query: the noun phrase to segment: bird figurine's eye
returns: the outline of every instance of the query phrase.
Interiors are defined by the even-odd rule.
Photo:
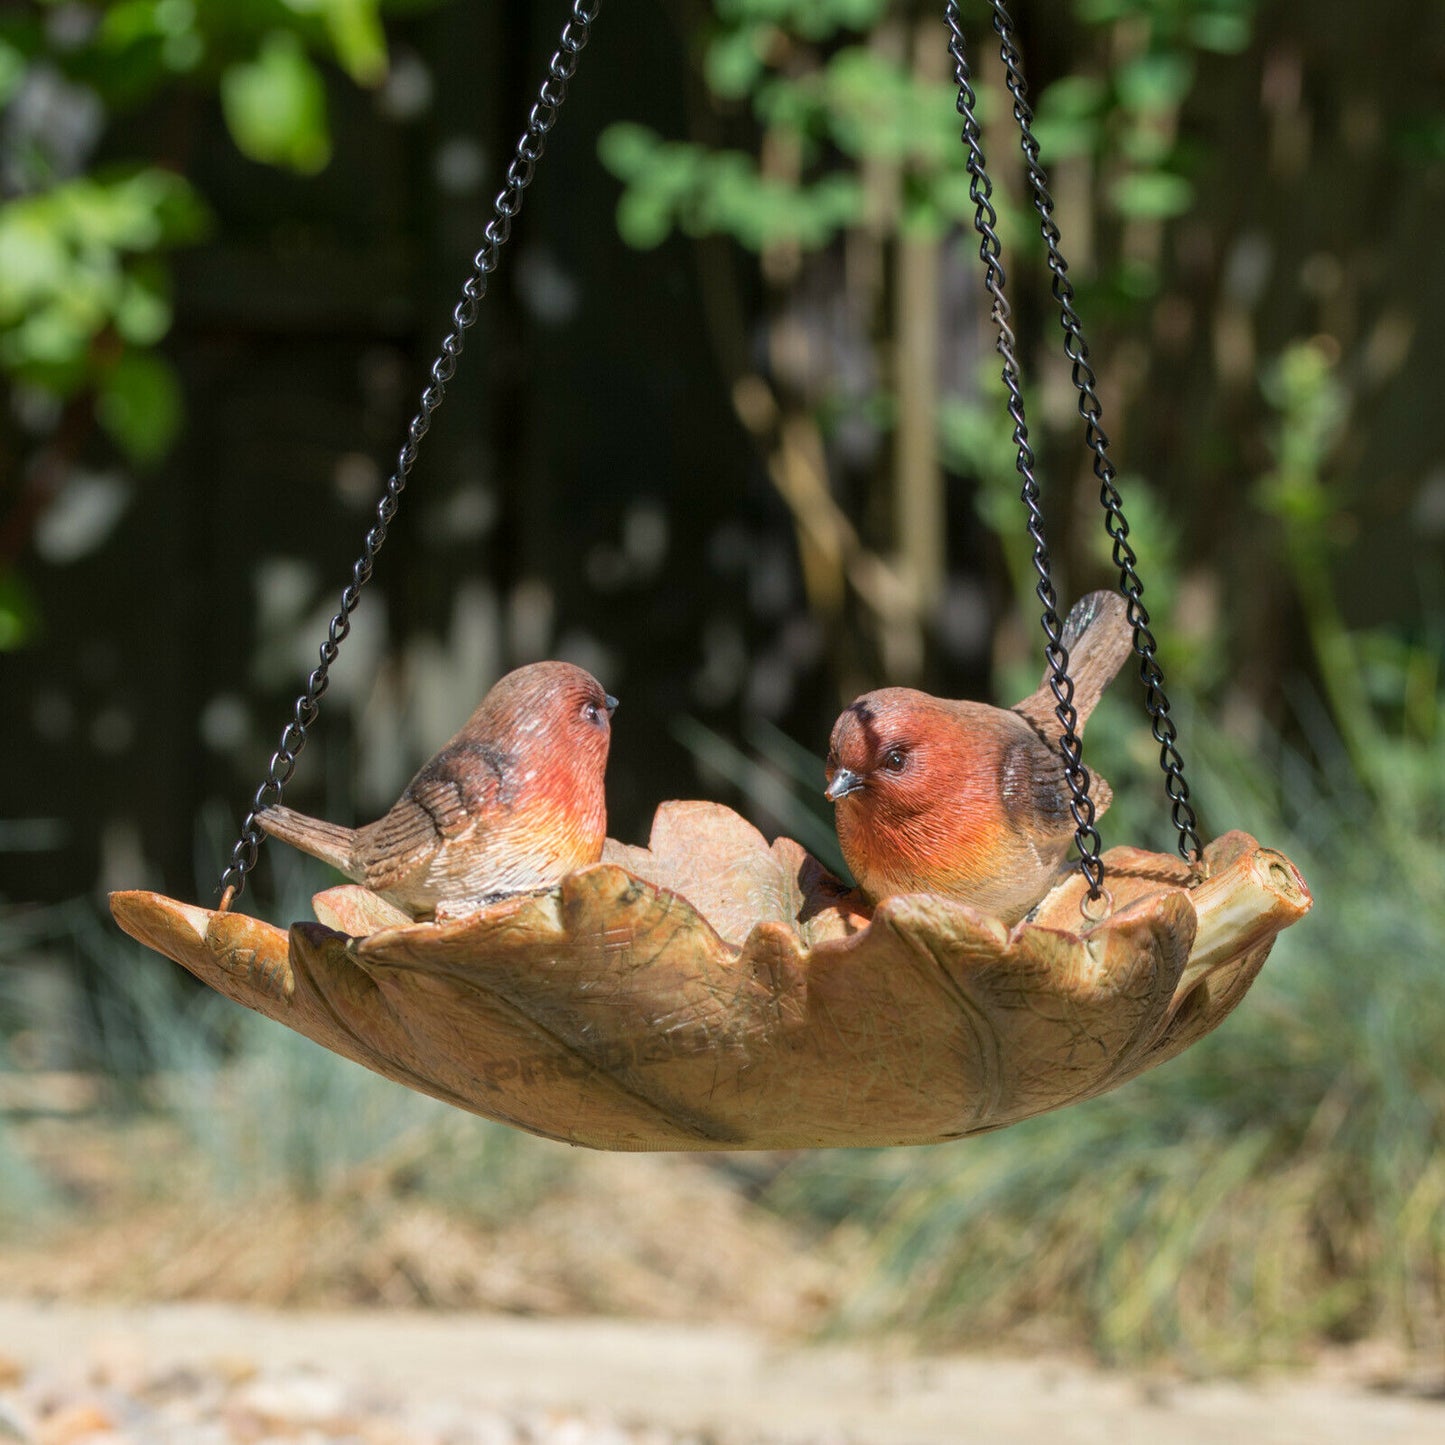
[[[906,753],[904,749],[899,747],[890,748],[883,756],[882,763],[885,769],[895,772],[903,770],[906,760]]]
[[[597,704],[590,702],[583,707],[583,716],[588,722],[596,726],[602,726],[604,721],[602,710]]]

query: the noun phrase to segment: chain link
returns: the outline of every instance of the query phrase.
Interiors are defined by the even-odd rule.
[[[1052,274],[1052,292],[1057,303],[1087,445],[1093,455],[1093,470],[1100,484],[1100,497],[1122,592],[1127,602],[1153,736],[1160,747],[1160,761],[1173,824],[1180,834],[1178,849],[1185,861],[1201,862],[1203,851],[1170,709],[1149,616],[1142,600],[1143,586],[1136,569],[1137,555],[1131,545],[1115,469],[1108,454],[1109,440],[1100,423],[1102,409],[1065,259],[1060,250],[1061,233],[1053,217],[1054,204],[1040,160],[1040,146],[1033,133],[1033,113],[1027,101],[1027,87],[1009,13],[1003,0],[991,0],[993,19],[1029,179]]]
[[[1002,375],[1008,394],[1008,411],[1014,422],[1013,439],[1017,450],[1016,467],[1022,479],[1021,496],[1028,514],[1027,532],[1034,545],[1032,561],[1038,580],[1034,591],[1041,605],[1051,688],[1061,729],[1060,744],[1079,854],[1079,868],[1088,885],[1088,898],[1097,900],[1103,891],[1104,869],[1100,855],[1101,841],[1095,825],[1095,806],[1089,795],[1089,774],[1082,761],[1073,683],[1068,673],[1068,652],[1064,646],[1040,504],[1040,490],[1034,474],[1036,459],[1029,439],[1009,303],[1004,294],[1005,276],[990,179],[984,155],[957,0],[948,0],[945,17],[950,33],[949,49],[958,86],[957,111],[963,122],[962,138],[968,152],[967,165],[985,275],[984,284],[992,302],[992,318],[998,332],[996,348],[1003,361]]]
[[[257,820],[258,813],[280,801],[329,684],[329,670],[351,628],[350,621],[396,513],[416,459],[418,447],[445,395],[464,345],[465,333],[477,320],[477,310],[521,206],[575,71],[578,56],[587,43],[602,0],[574,0],[570,13],[506,174],[506,184],[494,200],[493,213],[452,317],[453,327],[444,338],[398,456],[397,465],[376,508],[376,521],[369,531],[320,649],[318,666],[311,672],[271,758],[266,778],[258,789],[219,884],[223,912],[242,893],[263,836]]]

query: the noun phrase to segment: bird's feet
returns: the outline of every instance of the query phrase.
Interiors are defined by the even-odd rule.
[[[454,923],[472,918],[498,904],[533,897],[540,897],[554,890],[545,888],[506,890],[486,894],[474,899],[445,900],[437,904],[433,914],[433,921],[439,924]]]

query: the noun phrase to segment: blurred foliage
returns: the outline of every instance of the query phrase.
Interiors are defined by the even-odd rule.
[[[171,326],[167,277],[156,256],[163,249],[195,238],[202,231],[204,214],[191,188],[180,178],[155,168],[116,177],[80,177],[0,207],[0,365],[22,383],[64,397],[89,388],[97,395],[97,417],[134,462],[154,461],[171,444],[179,419],[179,385],[169,366],[151,350]]]
[[[702,73],[718,101],[748,106],[767,142],[798,150],[796,176],[765,175],[761,156],[662,139],[645,127],[619,122],[601,136],[600,157],[626,186],[618,207],[618,228],[630,245],[657,245],[675,225],[689,235],[728,234],[753,250],[785,239],[816,250],[848,227],[875,220],[856,169],[860,161],[888,161],[907,169],[907,197],[900,221],[905,230],[972,221],[973,211],[951,80],[920,80],[913,57],[882,52],[873,40],[889,9],[874,0],[829,0],[811,5],[782,0],[719,0],[704,42]],[[1172,123],[1195,82],[1195,52],[1238,53],[1250,41],[1256,0],[1184,0],[1166,4],[1079,0],[1077,14],[1091,26],[1126,24],[1140,42],[1105,75],[1073,74],[1045,87],[1037,101],[1037,134],[1048,163],[1086,153],[1117,163],[1109,197],[1118,215],[1131,219],[1165,219],[1188,211],[1196,198]],[[962,6],[976,34],[986,33],[981,4]],[[980,117],[986,121],[998,100],[981,92]]]
[[[854,661],[843,690],[881,672],[898,681],[920,681],[928,648],[949,643],[939,623],[943,472],[960,477],[1001,553],[1015,598],[1030,608],[1033,580],[1019,518],[1018,485],[996,360],[945,378],[944,390],[903,392],[910,354],[960,348],[949,328],[981,317],[977,304],[909,288],[903,276],[925,264],[907,250],[971,232],[974,210],[944,31],[934,10],[853,0],[801,6],[786,0],[719,0],[693,39],[712,114],[693,126],[703,137],[667,137],[627,119],[602,131],[600,160],[623,183],[615,217],[622,238],[636,248],[656,248],[675,232],[693,238],[723,237],[760,256],[771,325],[748,360],[765,378],[781,416],[814,428],[830,453],[832,489],[850,515],[871,517],[867,564],[807,556],[809,536],[835,525],[789,470],[786,446],[775,451],[768,468],[797,521],[814,610],[830,629],[833,652]],[[1255,0],[1079,1],[1073,19],[1085,32],[1070,73],[1042,85],[1034,105],[1045,167],[1064,166],[1086,179],[1062,201],[1070,255],[1083,231],[1092,263],[1073,279],[1092,327],[1141,325],[1163,288],[1163,254],[1154,231],[1200,210],[1196,176],[1207,154],[1180,126],[1199,81],[1201,57],[1239,54],[1254,40]],[[995,73],[987,5],[963,5],[984,142],[995,179],[993,195],[1015,306],[1033,295],[1045,270],[1036,216],[1015,180],[1017,137],[1009,129],[1010,102]],[[840,263],[850,275],[849,293],[839,298],[835,365],[798,359],[797,328],[816,323],[817,289],[836,282]],[[1053,404],[1033,413],[1033,436],[1045,469],[1066,455],[1067,414]],[[1124,478],[1124,497],[1148,541],[1169,503],[1142,479]],[[1108,575],[1107,548],[1059,549],[1059,570]],[[1153,611],[1168,625],[1170,587],[1153,588],[1153,560],[1145,553]],[[845,378],[859,372],[877,380],[866,393]],[[860,604],[851,612],[835,598],[851,590]]]
[[[210,223],[206,201],[188,175],[182,143],[156,165],[114,155],[109,134],[116,120],[167,95],[216,96],[236,147],[254,161],[311,174],[326,166],[332,150],[324,67],[332,64],[358,85],[375,86],[388,68],[382,14],[420,9],[438,0],[126,0],[103,5],[50,0],[0,14],[0,107],[5,119],[0,186],[0,376],[25,395],[34,448],[76,449],[80,420],[92,414],[128,467],[154,467],[168,452],[182,424],[182,385],[174,367],[159,349],[173,321],[168,251],[204,238]],[[17,648],[34,636],[40,619],[30,589],[11,559],[0,554],[0,651]],[[47,408],[46,401],[77,404],[67,411]]]
[[[661,244],[675,224],[692,236],[724,231],[754,250],[784,239],[815,249],[827,243],[839,230],[858,219],[862,206],[860,189],[846,177],[827,178],[806,189],[761,176],[753,158],[738,151],[712,152],[701,146],[683,142],[664,142],[644,126],[621,123],[609,127],[598,144],[603,163],[629,185],[618,206],[618,228],[629,243],[643,249]]]
[[[623,122],[604,130],[598,145],[603,163],[626,184],[616,213],[621,234],[632,246],[657,246],[675,226],[693,237],[724,233],[754,251],[784,241],[817,251],[843,231],[872,219],[858,161],[882,158],[907,168],[909,180],[905,227],[933,227],[972,215],[950,84],[920,80],[906,62],[889,60],[855,39],[798,66],[797,41],[818,45],[875,25],[886,15],[885,4],[840,0],[814,5],[743,0],[720,5],[704,53],[703,74],[719,101],[747,103],[768,144],[796,153],[796,163],[770,170],[762,155],[662,139],[646,127]]]

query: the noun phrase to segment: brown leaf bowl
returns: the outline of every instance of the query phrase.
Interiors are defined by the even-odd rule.
[[[1013,929],[957,902],[926,895],[894,896],[871,911],[790,839],[772,844],[728,808],[690,801],[659,808],[648,849],[610,843],[603,862],[570,875],[552,892],[504,901],[458,921],[416,923],[366,889],[347,886],[316,895],[317,918],[289,930],[136,890],[110,896],[120,927],[227,996],[400,1083],[465,1109],[559,1141],[612,1150],[708,1150],[923,1144],[995,1129],[1113,1088],[1179,1052],[1220,1024],[1251,985],[1280,930],[1306,914],[1313,899],[1290,859],[1235,831],[1208,845],[1202,882],[1177,858],[1121,847],[1104,854],[1111,905],[1098,923],[1083,916],[1084,884],[1076,871]]]

